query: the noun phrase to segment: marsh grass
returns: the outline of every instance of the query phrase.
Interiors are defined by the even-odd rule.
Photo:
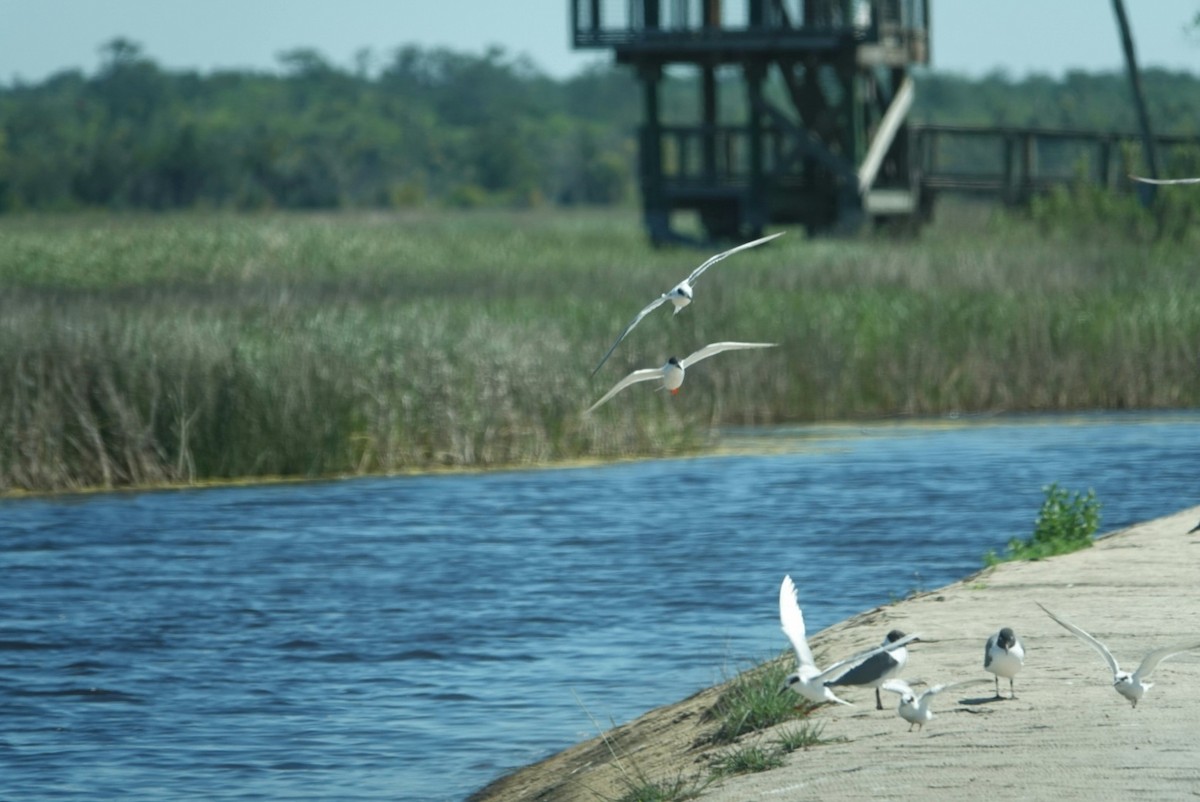
[[[708,253],[648,247],[634,213],[618,212],[293,215],[17,216],[0,221],[0,490],[51,490],[281,475],[310,476],[539,463],[580,458],[685,453],[705,446],[713,426],[988,411],[1187,407],[1200,403],[1200,302],[1191,242],[1046,234],[1037,222],[985,214],[949,214],[915,240],[806,241],[799,231],[722,263],[706,274],[688,311],[647,317],[593,380],[589,371],[637,308],[687,274]],[[627,372],[726,338],[778,342],[779,347],[740,358],[717,358],[690,372],[680,396],[670,397],[645,384],[630,388],[589,417],[581,411]]]

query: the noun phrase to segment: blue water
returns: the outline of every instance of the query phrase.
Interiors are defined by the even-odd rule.
[[[0,502],[0,798],[7,800],[460,799],[504,772],[595,734],[593,719],[606,726],[683,697],[787,646],[778,628],[776,598],[782,574],[793,574],[811,631],[919,588],[934,588],[979,569],[982,552],[1030,532],[1047,483],[1095,491],[1103,504],[1104,532],[1199,503],[1200,413],[1012,419],[919,426],[821,427],[732,433],[734,440],[771,453],[645,462],[588,468],[169,492],[130,493]]]

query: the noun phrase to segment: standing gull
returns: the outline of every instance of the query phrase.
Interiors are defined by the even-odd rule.
[[[867,660],[844,673],[826,684],[830,686],[874,686],[878,711],[883,709],[880,692],[880,688],[885,681],[902,671],[907,661],[908,654],[904,644],[920,639],[916,636],[907,636],[899,630],[894,629],[889,632],[884,640],[880,651]]]
[[[1121,670],[1115,658],[1104,644],[1079,627],[1059,617],[1038,602],[1038,606],[1059,624],[1100,653],[1113,673],[1113,685],[1116,691],[1129,700],[1135,709],[1139,700],[1154,684],[1144,681],[1161,662],[1176,654],[1193,650],[1200,649],[1200,641],[1163,647],[1147,653],[1136,671],[1131,674]]]
[[[593,371],[593,376],[607,360],[619,344],[646,315],[663,304],[669,301],[674,305],[674,314],[678,314],[682,309],[692,302],[694,285],[703,273],[714,264],[737,252],[757,246],[782,235],[783,231],[741,245],[713,256],[698,267],[685,279],[643,308],[625,328]]]
[[[789,574],[782,581],[779,597],[779,609],[782,629],[794,649],[797,660],[797,671],[787,677],[780,691],[790,689],[813,703],[833,702],[844,705],[852,704],[839,698],[824,683],[825,678],[842,670],[848,664],[871,657],[887,648],[902,648],[903,643],[918,637],[914,635],[897,644],[889,644],[857,654],[833,664],[824,670],[818,668],[806,639],[806,631],[802,612],[798,604],[796,588]]]
[[[1004,627],[990,637],[987,641],[985,649],[984,668],[995,675],[996,700],[1002,698],[999,688],[999,679],[1002,675],[1010,679],[1010,698],[1016,699],[1013,684],[1013,678],[1023,665],[1024,655],[1023,647],[1011,628]]]
[[[723,351],[744,349],[773,347],[778,344],[771,343],[720,342],[708,345],[681,360],[673,356],[660,368],[650,368],[634,371],[620,381],[584,413],[590,413],[625,388],[636,383],[658,379],[662,379],[662,389],[666,389],[676,395],[684,380],[686,368],[700,361]]]
[[[983,683],[987,680],[970,680],[954,683],[935,685],[917,696],[907,682],[901,679],[890,679],[882,683],[882,689],[900,694],[900,703],[898,709],[898,713],[902,718],[910,723],[909,733],[915,724],[920,732],[924,724],[935,717],[929,706],[934,696],[941,692],[956,687]]]

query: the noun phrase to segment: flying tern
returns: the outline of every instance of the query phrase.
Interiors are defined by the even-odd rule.
[[[933,697],[945,690],[966,685],[985,683],[986,680],[979,679],[932,686],[918,696],[906,681],[899,679],[890,679],[882,683],[882,689],[900,694],[899,715],[910,723],[909,732],[914,725],[921,731],[924,724],[935,717],[930,707]]]
[[[837,697],[825,683],[825,679],[843,670],[847,665],[870,658],[888,648],[903,648],[903,643],[915,639],[917,635],[909,636],[901,642],[889,644],[862,652],[835,663],[823,670],[817,666],[806,639],[806,631],[802,612],[798,604],[796,589],[790,575],[783,578],[779,596],[779,609],[782,629],[794,649],[797,660],[797,671],[787,677],[780,691],[791,690],[814,703],[832,702],[844,705],[852,704]]]
[[[920,639],[916,636],[908,636],[899,630],[894,629],[887,634],[880,649],[870,658],[826,683],[830,686],[874,686],[878,710],[883,710],[880,689],[884,681],[898,674],[905,666],[908,654],[904,644]]]
[[[1152,650],[1145,655],[1137,670],[1133,674],[1121,670],[1116,659],[1104,644],[1082,629],[1057,615],[1038,603],[1038,606],[1059,624],[1100,653],[1112,671],[1114,689],[1131,702],[1134,709],[1143,695],[1152,687],[1153,683],[1145,681],[1161,662],[1176,654],[1193,650],[1200,649],[1200,641],[1174,645]]]
[[[1010,627],[1003,627],[988,639],[985,647],[984,668],[995,675],[996,700],[1002,698],[999,688],[999,680],[1001,676],[1009,678],[1011,699],[1016,699],[1013,684],[1013,678],[1023,665],[1024,657],[1023,646]]]
[[[719,342],[708,345],[680,360],[673,356],[660,368],[650,368],[634,371],[621,380],[584,413],[590,413],[625,388],[636,383],[658,379],[662,381],[662,389],[667,389],[673,394],[677,394],[684,380],[686,368],[700,361],[724,351],[744,349],[775,347],[776,343]]]
[[[1200,183],[1200,178],[1161,179],[1155,179],[1132,175],[1128,176],[1133,180],[1143,183],[1157,185],[1169,185],[1192,184]]]
[[[677,314],[693,301],[693,289],[696,282],[705,271],[714,264],[733,254],[759,245],[781,236],[784,232],[780,232],[741,245],[713,256],[698,267],[685,279],[643,308],[628,324],[593,371],[593,376],[607,360],[622,341],[643,318],[658,307],[669,301],[674,305],[674,314]]]

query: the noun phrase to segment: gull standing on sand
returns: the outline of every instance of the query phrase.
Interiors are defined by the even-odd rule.
[[[803,616],[797,600],[797,591],[791,578],[788,574],[782,581],[779,597],[779,609],[782,629],[794,649],[797,660],[797,671],[786,678],[781,691],[791,690],[814,703],[832,702],[844,705],[852,704],[837,697],[824,683],[825,678],[841,670],[848,664],[871,657],[887,648],[902,648],[904,643],[917,638],[916,634],[896,644],[889,644],[857,654],[833,664],[824,670],[818,668],[806,639],[806,631]]]
[[[909,733],[914,725],[921,731],[924,724],[935,717],[929,706],[934,696],[945,690],[966,685],[985,683],[986,680],[979,679],[932,686],[918,697],[908,683],[901,679],[890,679],[882,683],[882,689],[900,694],[898,715],[910,723]]]
[[[984,668],[995,675],[996,700],[1002,698],[999,688],[999,679],[1002,675],[1010,679],[1010,699],[1016,699],[1013,684],[1013,678],[1023,665],[1024,649],[1011,628],[1004,627],[990,637],[987,641],[985,648]]]
[[[864,662],[825,684],[831,686],[874,686],[878,710],[884,710],[879,689],[885,681],[902,671],[907,661],[908,654],[904,644],[920,640],[918,636],[908,636],[899,630],[892,629],[885,638],[880,651]]]
[[[1121,670],[1115,658],[1104,644],[1079,627],[1059,617],[1038,602],[1038,606],[1059,624],[1100,653],[1113,673],[1113,685],[1115,690],[1130,701],[1135,709],[1139,700],[1154,684],[1144,681],[1161,662],[1176,654],[1193,650],[1200,649],[1200,640],[1192,643],[1178,644],[1153,650],[1147,653],[1136,671],[1131,674]]]
[[[684,380],[686,368],[713,355],[730,350],[776,347],[776,343],[719,342],[704,347],[681,360],[673,356],[660,368],[650,368],[634,371],[620,381],[593,405],[586,410],[585,414],[592,412],[626,387],[636,383],[658,379],[662,380],[661,389],[667,389],[673,394],[677,394]]]
[[[757,246],[780,236],[786,232],[780,232],[741,245],[713,256],[698,267],[685,279],[643,308],[625,328],[593,371],[594,376],[621,342],[646,315],[663,304],[669,301],[674,305],[674,314],[678,314],[681,310],[692,302],[694,284],[704,272],[714,264],[737,252]]]

